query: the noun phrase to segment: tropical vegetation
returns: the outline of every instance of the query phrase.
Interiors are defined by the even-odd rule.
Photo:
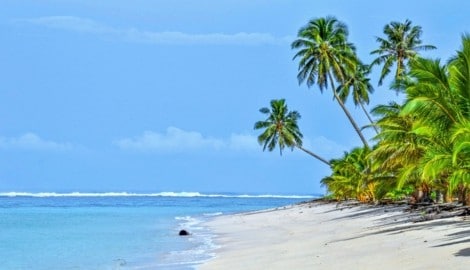
[[[422,34],[422,28],[419,26],[412,26],[412,22],[406,19],[404,23],[394,21],[384,27],[383,31],[387,38],[377,37],[376,41],[380,44],[379,48],[371,52],[371,54],[378,54],[378,57],[372,61],[371,65],[383,65],[379,81],[379,85],[382,85],[384,79],[391,71],[392,66],[395,65],[396,69],[394,79],[399,82],[405,80],[408,72],[408,61],[418,57],[418,52],[422,50],[431,50],[437,48],[432,45],[421,45],[422,42],[420,38]]]
[[[316,85],[321,92],[329,88],[335,100],[340,106],[364,144],[346,152],[340,157],[328,161],[315,154],[313,156],[331,167],[331,174],[320,180],[331,196],[340,200],[353,198],[363,202],[376,202],[386,199],[410,199],[414,201],[457,201],[470,206],[470,34],[462,35],[461,46],[453,57],[446,62],[423,57],[418,52],[436,48],[431,45],[422,45],[420,26],[414,26],[411,21],[392,22],[384,27],[385,38],[377,38],[379,47],[370,54],[379,56],[367,65],[358,58],[354,45],[348,41],[348,30],[345,24],[333,17],[312,19],[298,31],[298,37],[291,45],[295,51],[294,60],[298,60],[299,71],[297,76],[299,84],[306,83],[309,88]],[[271,100],[271,108],[261,108],[261,113],[267,115],[267,120],[256,122],[255,129],[264,129],[258,139],[263,148],[271,151],[278,147],[281,154],[285,147],[302,149],[302,136],[297,121],[301,118],[298,112],[288,110],[284,99]],[[390,72],[395,69],[390,88],[401,92],[405,99],[400,103],[392,101],[387,104],[379,105],[368,111],[366,107],[374,90],[369,77],[373,67],[380,67],[379,87]],[[350,95],[356,106],[360,106],[371,122],[361,128],[345,106]],[[362,128],[374,128],[376,132],[374,138],[365,139]]]
[[[353,44],[348,42],[348,29],[346,25],[333,17],[328,17],[310,20],[306,26],[300,29],[298,33],[298,39],[293,42],[291,48],[298,50],[293,59],[299,58],[299,72],[297,76],[299,84],[305,81],[308,87],[312,86],[316,83],[322,92],[329,84],[334,97],[345,114],[366,148],[369,148],[368,142],[361,130],[344,103],[344,99],[340,98],[336,90],[335,83],[343,85],[347,82],[348,78],[352,76],[359,65],[359,61]]]
[[[266,120],[256,122],[254,126],[255,129],[264,129],[263,133],[258,138],[258,142],[263,145],[263,152],[266,148],[270,151],[272,151],[278,146],[281,155],[284,148],[288,147],[292,149],[297,148],[307,153],[327,165],[331,165],[328,161],[320,156],[306,149],[302,145],[302,138],[303,136],[298,127],[297,121],[302,116],[296,111],[289,111],[284,99],[272,100],[270,108],[265,107],[260,109],[260,112],[268,116]]]

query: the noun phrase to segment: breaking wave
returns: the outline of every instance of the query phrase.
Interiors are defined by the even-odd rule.
[[[306,199],[317,198],[321,195],[278,195],[264,194],[260,195],[240,194],[207,194],[196,192],[169,192],[147,193],[139,193],[117,192],[92,193],[74,192],[66,193],[46,192],[30,193],[32,192],[0,192],[0,197],[205,197],[214,198],[218,197],[223,198],[276,198],[299,199]]]

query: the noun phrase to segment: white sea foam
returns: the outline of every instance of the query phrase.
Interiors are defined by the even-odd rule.
[[[187,237],[181,239],[189,242],[189,244],[187,249],[169,252],[163,259],[159,266],[165,268],[173,269],[174,268],[179,268],[184,265],[184,268],[190,267],[191,268],[208,260],[215,256],[214,252],[219,246],[215,244],[213,238],[215,237],[212,232],[202,225],[205,219],[191,216],[179,216],[174,218],[179,222],[178,229],[183,229],[188,230],[191,234]],[[217,212],[216,215],[221,215],[221,212]],[[202,215],[206,217],[206,214]]]
[[[204,213],[203,216],[213,217],[214,216],[218,216],[224,214],[221,212],[217,212],[213,213]]]
[[[181,222],[180,227],[182,229],[186,229],[195,227],[196,225],[201,223],[201,220],[195,218],[190,216],[179,216],[174,218],[180,222]]]
[[[225,198],[275,198],[298,199],[309,199],[319,197],[314,195],[278,195],[264,194],[260,195],[240,194],[205,194],[197,192],[170,192],[148,193],[139,193],[117,192],[94,193],[86,192],[73,192],[67,193],[45,192],[32,193],[30,192],[0,192],[0,197],[201,197],[218,198],[216,197]]]

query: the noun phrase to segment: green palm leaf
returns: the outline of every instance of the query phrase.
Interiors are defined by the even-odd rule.
[[[254,123],[254,129],[265,129],[258,137],[258,143],[263,146],[263,151],[267,150],[272,151],[278,146],[281,155],[285,147],[292,149],[298,148],[311,155],[327,165],[330,165],[328,161],[312,152],[307,150],[302,147],[302,140],[303,136],[299,129],[297,122],[302,116],[296,111],[289,111],[284,99],[272,100],[270,104],[270,108],[265,107],[260,109],[260,112],[267,115],[267,119]]]
[[[291,48],[296,50],[293,59],[298,59],[299,63],[297,77],[299,84],[306,83],[309,88],[316,84],[321,92],[330,87],[336,100],[346,115],[351,124],[362,141],[365,147],[369,148],[368,143],[357,124],[345,106],[342,98],[337,95],[335,83],[344,84],[354,73],[359,62],[355,52],[355,46],[347,41],[348,35],[348,29],[346,25],[335,18],[336,17],[329,16],[322,18],[312,19],[303,27],[299,29],[297,39],[291,43]]]

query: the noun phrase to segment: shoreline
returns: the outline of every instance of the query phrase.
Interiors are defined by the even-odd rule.
[[[220,247],[214,251],[216,256],[195,268],[201,270],[224,269],[375,269],[436,269],[442,267],[449,269],[468,269],[468,262],[470,255],[470,219],[463,217],[457,217],[412,223],[421,214],[404,212],[406,205],[389,205],[381,206],[359,205],[344,203],[339,204],[315,201],[272,209],[231,215],[218,216],[203,224],[215,234],[214,243]]]

